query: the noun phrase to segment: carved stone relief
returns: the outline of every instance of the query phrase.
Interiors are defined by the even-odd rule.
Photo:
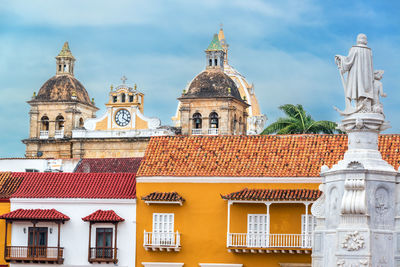
[[[385,225],[385,214],[388,212],[389,208],[389,194],[386,188],[380,187],[375,191],[375,197],[374,195],[375,203],[375,211],[376,215],[375,218],[376,224],[381,226]]]
[[[345,236],[344,240],[341,244],[342,248],[346,249],[348,251],[357,251],[363,248],[365,243],[364,238],[358,231],[354,231],[353,233],[349,233]]]

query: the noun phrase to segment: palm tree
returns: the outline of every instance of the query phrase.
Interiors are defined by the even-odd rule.
[[[274,134],[272,133],[281,134],[304,134],[308,133],[317,134],[321,133],[328,134],[332,134],[336,131],[341,132],[338,130],[336,130],[337,124],[331,121],[316,121],[304,110],[302,105],[285,104],[279,107],[287,116],[280,118],[275,122],[266,127],[261,134]]]

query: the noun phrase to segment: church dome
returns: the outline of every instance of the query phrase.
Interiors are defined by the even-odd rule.
[[[243,101],[241,97],[237,87],[234,81],[226,74],[222,71],[216,70],[205,70],[196,76],[190,84],[187,91],[181,98],[204,98],[227,97],[232,97],[237,99]]]
[[[93,106],[93,104],[90,100],[88,93],[84,87],[77,79],[70,75],[56,75],[48,80],[43,84],[34,100],[37,101],[77,101],[89,105]]]

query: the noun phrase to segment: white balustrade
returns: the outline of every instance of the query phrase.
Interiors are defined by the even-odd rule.
[[[201,135],[202,133],[202,129],[200,128],[198,129],[192,129],[192,135]]]
[[[244,247],[249,248],[253,247],[262,248],[312,248],[312,235],[296,234],[258,234],[236,233],[229,233],[228,242],[228,247]]]
[[[61,130],[55,130],[55,137],[54,135],[55,139],[59,139],[64,137],[64,130],[63,129]]]
[[[148,232],[144,231],[144,242],[143,246],[146,248],[159,249],[173,249],[177,252],[180,248],[180,234],[177,230],[174,234],[174,232],[158,233]]]
[[[39,138],[42,139],[48,139],[49,137],[49,131],[41,130],[40,133]]]
[[[218,135],[218,128],[211,128],[209,129],[208,130],[208,135]]]

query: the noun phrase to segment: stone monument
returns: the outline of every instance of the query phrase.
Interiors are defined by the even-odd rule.
[[[366,266],[381,267],[400,266],[400,187],[397,183],[397,171],[382,158],[378,148],[378,137],[380,132],[390,127],[384,116],[383,108],[378,96],[385,96],[381,80],[384,71],[373,70],[371,49],[367,45],[367,38],[365,34],[359,34],[357,38],[357,44],[351,48],[348,56],[336,56],[335,61],[339,69],[345,92],[346,107],[343,112],[336,108],[343,117],[339,129],[348,133],[348,148],[343,159],[331,168],[325,165],[321,167],[322,184],[319,189],[324,192],[312,207],[312,213],[317,219],[313,240],[312,267],[362,267]]]

